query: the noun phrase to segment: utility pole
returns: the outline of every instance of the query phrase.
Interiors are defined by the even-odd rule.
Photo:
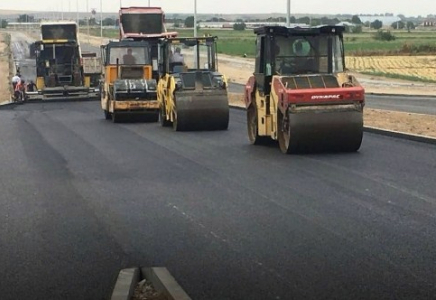
[[[100,32],[101,40],[101,44],[103,44],[103,25],[102,23],[103,19],[102,4],[102,0],[100,0]]]
[[[194,37],[197,37],[197,0],[194,0]]]
[[[88,39],[88,43],[90,43],[90,18],[88,14],[89,14],[89,5],[88,0],[86,0],[86,16],[88,16],[87,19],[87,31]]]
[[[77,26],[81,27],[79,25],[79,1],[77,0],[76,3],[76,10],[77,10],[76,14],[77,14],[76,16]]]
[[[151,5],[150,4],[150,0],[148,0],[148,4],[149,8]]]
[[[291,5],[291,0],[287,0],[287,16],[286,21],[287,27],[290,27],[290,21]]]

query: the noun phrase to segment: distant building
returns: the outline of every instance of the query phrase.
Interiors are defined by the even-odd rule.
[[[9,22],[8,24],[8,28],[19,29],[31,29],[29,28],[35,29],[39,29],[40,27],[40,22],[32,22],[34,23],[28,22],[29,23],[23,22]]]
[[[357,25],[353,23],[345,21],[341,22],[335,25],[337,25],[337,26],[352,27],[356,27]]]
[[[425,19],[420,25],[422,27],[435,27],[436,25],[436,19],[434,18],[427,18],[429,19]]]
[[[381,21],[382,22],[383,26],[390,26],[394,23],[402,20],[401,19],[401,18],[397,16],[359,16],[360,19],[362,23],[366,23],[367,22],[371,23],[377,20]]]
[[[202,28],[206,28],[225,29],[232,29],[234,24],[238,22],[199,22],[199,27]],[[252,29],[264,26],[286,26],[286,22],[243,22],[246,24],[246,28],[248,29]],[[299,24],[291,23],[291,27],[303,26],[303,27],[308,25],[306,24]]]

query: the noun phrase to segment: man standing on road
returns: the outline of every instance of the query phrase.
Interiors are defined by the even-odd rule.
[[[13,75],[12,81],[12,85],[14,92],[16,87],[16,86],[21,80],[20,75],[17,73],[14,77]]]
[[[15,86],[14,95],[15,101],[23,101],[25,97],[25,81],[20,79],[16,84]]]

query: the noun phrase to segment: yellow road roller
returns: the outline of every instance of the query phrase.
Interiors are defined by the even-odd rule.
[[[111,41],[106,45],[102,46],[102,54],[104,66],[104,82],[102,82],[101,105],[106,119],[111,119],[115,123],[128,120],[134,120],[138,119],[146,121],[157,122],[159,115],[159,105],[156,98],[157,81],[153,77],[152,61],[149,55],[150,50],[156,42],[150,41],[140,41],[123,40],[119,41]]]
[[[227,130],[229,123],[229,106],[227,88],[227,80],[225,76],[218,72],[218,65],[216,43],[217,37],[204,37],[200,38],[170,38],[162,39],[160,45],[160,52],[161,56],[160,65],[161,77],[159,81],[157,94],[160,110],[160,121],[162,126],[173,126],[174,131],[213,130]]]

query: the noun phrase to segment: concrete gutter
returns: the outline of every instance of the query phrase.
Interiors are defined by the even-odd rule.
[[[11,101],[6,101],[1,103],[0,104],[0,110],[12,109],[21,104],[23,103],[19,103]]]
[[[124,269],[120,271],[110,300],[126,300],[130,299],[133,295],[135,287],[139,281],[140,276],[140,272],[139,268],[132,268],[128,269]]]
[[[165,267],[142,268],[134,267],[136,268],[123,269],[120,271],[110,300],[130,300],[138,283],[142,280],[145,279],[151,283],[156,290],[162,293],[170,300],[191,300],[191,299]]]
[[[435,98],[436,100],[436,94],[434,95],[429,95],[411,94],[403,94],[385,93],[379,93],[367,92],[365,93],[366,95],[377,96],[395,97],[399,97],[422,98]]]
[[[418,142],[429,144],[436,145],[436,138],[425,136],[412,134],[408,134],[400,132],[383,129],[375,127],[372,127],[364,126],[364,131],[367,132],[397,138]],[[234,105],[230,105],[231,108],[239,110],[246,110],[246,108],[241,106]]]
[[[434,138],[426,136],[421,135],[409,134],[404,133],[395,131],[387,130],[375,127],[371,127],[365,126],[364,129],[365,132],[373,133],[382,135],[390,137],[399,138],[412,141],[436,145],[436,138]]]
[[[377,96],[394,97],[400,97],[405,98],[403,97],[420,98],[435,98],[436,100],[436,91],[434,95],[418,94],[403,94],[389,93],[369,92],[368,93],[366,90],[365,95]],[[229,81],[229,84],[240,86],[242,90],[242,92],[239,92],[239,93],[243,94],[243,90],[245,86],[245,83],[242,83],[234,81]],[[238,92],[234,92],[234,93],[238,93]]]
[[[52,103],[73,102],[98,102],[101,100],[98,98],[77,98],[73,99],[63,98],[58,98],[54,99],[48,99],[44,100],[40,99],[33,99],[27,100],[23,102],[7,101],[0,103],[0,110],[12,109],[19,105],[27,104],[32,103]]]

